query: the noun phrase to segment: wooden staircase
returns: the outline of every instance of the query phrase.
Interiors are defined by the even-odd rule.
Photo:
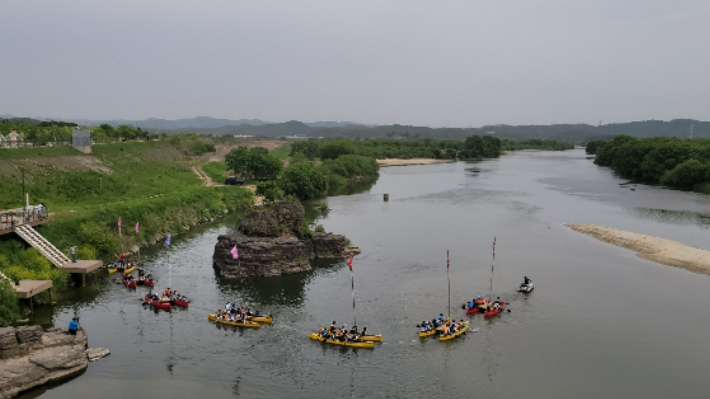
[[[29,225],[21,225],[14,228],[15,233],[17,234],[49,260],[56,267],[61,268],[66,264],[70,262],[70,259],[42,236]]]

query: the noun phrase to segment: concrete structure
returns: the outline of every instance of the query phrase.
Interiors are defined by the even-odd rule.
[[[85,153],[92,153],[90,130],[88,129],[73,129],[72,134],[72,146],[78,150]]]

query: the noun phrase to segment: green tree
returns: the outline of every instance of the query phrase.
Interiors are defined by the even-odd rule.
[[[284,170],[280,182],[280,186],[286,195],[294,195],[300,199],[308,199],[321,197],[325,194],[328,188],[328,171],[309,162],[301,162],[290,166]]]
[[[311,160],[316,159],[319,155],[319,147],[318,143],[314,140],[309,140],[305,141],[301,141],[295,142],[291,145],[290,154],[288,155],[293,156],[297,153],[302,153],[306,157]]]
[[[333,159],[337,158],[342,155],[352,154],[356,154],[356,149],[354,145],[350,142],[345,140],[336,140],[332,141],[329,141],[321,145],[319,150],[320,154],[320,158],[324,160]]]
[[[20,315],[18,304],[18,300],[14,290],[9,281],[0,278],[0,326],[8,326],[21,316]]]
[[[242,146],[233,150],[225,156],[225,162],[229,170],[233,170],[235,174],[246,180],[256,180],[260,181],[273,180],[277,178],[283,168],[280,160],[269,153],[265,148],[259,147],[248,149]]]
[[[664,174],[660,181],[662,184],[687,189],[692,189],[697,184],[708,181],[708,177],[710,173],[710,167],[707,165],[695,159],[690,159],[678,165],[673,169]]]

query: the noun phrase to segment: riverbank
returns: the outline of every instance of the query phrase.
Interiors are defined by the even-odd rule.
[[[599,240],[618,246],[638,252],[638,256],[642,258],[666,265],[678,267],[697,273],[710,274],[710,251],[690,246],[671,240],[594,225],[580,224],[568,224],[567,226],[575,231],[589,235]]]
[[[396,166],[419,165],[424,165],[433,164],[454,162],[456,160],[450,159],[416,158],[407,159],[393,158],[388,158],[384,159],[377,159],[377,162],[380,167]]]

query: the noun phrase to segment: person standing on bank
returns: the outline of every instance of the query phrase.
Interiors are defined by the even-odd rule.
[[[70,249],[71,259],[72,263],[76,263],[76,247],[73,245],[71,245]]]

